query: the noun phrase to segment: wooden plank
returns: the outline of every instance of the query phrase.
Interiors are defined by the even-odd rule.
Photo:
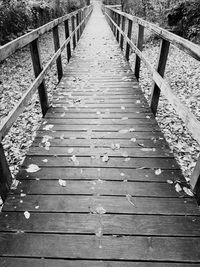
[[[119,262],[113,261],[91,260],[87,261],[87,260],[74,260],[47,259],[43,258],[43,259],[18,258],[16,257],[12,258],[6,257],[0,257],[0,263],[2,267],[25,267],[29,266],[34,267],[67,267],[65,266],[72,267],[87,267],[91,265],[94,267],[107,267],[109,263],[109,267],[145,267],[143,266],[151,267],[155,267],[153,266],[160,267],[190,267],[197,266],[197,264],[190,263],[186,263],[180,262],[182,263],[152,262],[148,261],[148,263],[134,261],[134,262],[121,261]]]
[[[74,195],[103,195],[124,196],[128,194],[137,197],[137,196],[144,197],[175,197],[186,196],[183,190],[178,194],[175,189],[175,185],[170,185],[166,182],[167,183],[129,182],[125,178],[121,181],[105,181],[102,176],[101,180],[100,178],[94,176],[93,180],[89,181],[79,180],[66,180],[66,186],[61,186],[59,183],[59,179],[53,180],[42,180],[22,181],[18,186],[16,190],[12,190],[12,194],[19,194],[22,192],[26,194],[33,195],[69,195],[67,194]]]
[[[160,174],[158,175],[155,174],[155,170],[149,169],[138,169],[116,168],[94,168],[90,167],[86,168],[75,168],[71,167],[67,168],[63,167],[59,168],[60,169],[54,167],[48,168],[44,167],[35,173],[30,173],[26,172],[26,170],[22,168],[18,174],[16,179],[23,180],[34,180],[39,178],[41,180],[56,179],[59,177],[60,179],[85,180],[91,180],[95,177],[100,179],[117,181],[121,181],[125,180],[130,181],[156,182],[162,183],[166,183],[167,180],[170,180],[174,182],[177,180],[181,181],[182,184],[184,184],[185,180],[180,170],[162,170]]]
[[[131,127],[131,128],[128,127],[124,128],[120,125],[84,125],[84,126],[76,124],[67,125],[59,124],[54,124],[52,128],[52,129],[49,130],[49,132],[54,131],[72,131],[74,132],[79,131],[81,132],[91,130],[95,132],[118,132],[122,130],[125,130],[121,133],[125,135],[129,132],[139,133],[137,134],[140,135],[140,141],[142,138],[142,133],[145,132],[156,132],[160,138],[162,134],[158,126],[159,125],[137,125],[139,124],[134,125],[134,128]],[[47,122],[45,119],[44,121],[41,126],[40,125],[39,131],[44,130],[45,126]]]
[[[39,43],[38,39],[36,39],[30,43],[30,48],[32,61],[34,73],[36,78],[39,76],[42,71],[42,65],[39,48]],[[48,98],[45,82],[44,79],[38,87],[38,90],[40,102],[40,104],[43,116],[44,117],[49,107]]]
[[[59,34],[58,30],[58,26],[56,26],[53,28],[53,32],[54,48],[55,52],[57,52],[58,51],[60,47]],[[60,54],[59,56],[56,60],[57,70],[58,77],[58,81],[60,81],[63,75],[62,63],[61,56]]]
[[[200,215],[198,207],[195,200],[191,198],[165,198],[139,197],[131,196],[131,204],[127,197],[127,196],[122,197],[118,196],[92,196],[70,195],[27,195],[23,197],[16,195],[14,196],[9,196],[6,201],[3,207],[3,211],[20,211],[39,212],[51,212],[58,213],[56,212],[79,213],[97,213],[96,210],[100,207],[104,208],[105,212],[109,214],[145,214],[170,215],[195,215],[199,216]]]
[[[73,154],[80,156],[90,156],[99,157],[105,154],[105,153],[110,157],[123,157],[123,155],[126,157],[136,158],[139,157],[145,157],[149,158],[153,157],[153,158],[157,157],[162,158],[173,158],[173,154],[169,151],[171,150],[156,148],[142,148],[144,147],[136,148],[138,147],[132,148],[125,148],[115,149],[115,147],[111,148],[96,148],[92,147],[88,148],[82,148],[76,147],[72,148],[72,147],[67,149],[64,147],[52,147],[50,146],[48,150],[43,147],[32,147],[27,154],[29,156],[55,156],[53,155],[62,156],[70,156]],[[73,151],[68,152],[71,148]]]
[[[50,147],[58,147],[73,148],[79,147],[84,148],[88,147],[89,148],[97,148],[101,147],[106,148],[112,148],[110,147],[114,145],[112,144],[119,144],[121,148],[136,148],[134,147],[141,148],[163,148],[163,149],[168,151],[169,150],[169,146],[168,145],[165,141],[161,140],[147,140],[149,139],[143,140],[139,139],[134,142],[131,141],[131,139],[89,139],[63,139],[63,135],[61,140],[60,138],[49,139]],[[42,142],[43,137],[36,137],[32,146],[35,147],[44,147],[46,146],[44,142]]]
[[[95,167],[99,168],[101,167],[108,168],[112,167],[119,168],[152,168],[170,169],[175,170],[179,169],[179,166],[176,161],[172,158],[126,158],[122,157],[120,158],[110,157],[108,161],[109,162],[104,162],[103,163],[102,158],[80,157],[79,158],[76,154],[77,159],[77,163],[79,167]],[[22,166],[26,166],[30,164],[36,164],[41,167],[77,167],[70,157],[57,157],[56,155],[52,157],[50,156],[30,156],[26,158]],[[48,161],[44,162],[45,159],[48,159]]]
[[[101,223],[104,235],[128,235],[166,236],[177,236],[200,237],[200,232],[199,227],[198,218],[194,216],[170,216],[148,215],[127,215],[105,214],[101,217]],[[92,214],[48,213],[31,213],[29,220],[25,220],[23,212],[4,212],[0,214],[1,225],[0,226],[0,232],[15,232],[20,231],[36,233],[44,233],[87,234],[95,234],[99,226],[99,214]]]
[[[49,119],[48,122],[50,124],[61,124],[68,125],[72,124],[87,125],[99,125],[97,124],[106,125],[113,125],[115,124],[120,125],[124,125],[124,127],[129,127],[129,125],[131,129],[131,125],[138,124],[138,125],[142,124],[146,124],[157,125],[157,122],[153,119],[144,118],[142,119],[119,119],[100,119],[102,118],[94,119],[66,119],[61,118],[57,119]],[[126,125],[128,126],[125,126]]]
[[[80,113],[74,114],[67,112],[66,113],[62,113],[62,118],[65,119],[106,119],[124,119],[122,118],[135,119],[146,118],[148,119],[153,118],[153,115],[149,113],[127,113],[129,112],[123,113],[119,112],[110,114],[111,113],[101,113],[97,112],[92,114],[90,113]],[[55,120],[59,119],[61,115],[60,113],[52,112],[48,112],[45,117],[45,119],[55,119]]]
[[[75,259],[114,259],[141,260],[145,260],[166,261],[170,259],[171,261],[194,262],[200,262],[199,243],[197,238],[181,237],[170,237],[166,238],[160,237],[153,237],[149,238],[145,237],[126,237],[126,236],[119,238],[116,236],[104,236],[100,238],[94,236],[80,235],[82,236],[72,235],[54,235],[46,234],[45,239],[43,234],[1,234],[0,243],[0,254],[6,256],[16,256],[43,257]],[[3,242],[5,238],[8,242]],[[187,249],[191,247],[193,249]]]
[[[49,135],[54,138],[60,138],[61,140],[66,139],[88,139],[86,140],[95,139],[125,139],[131,141],[132,138],[136,138],[136,142],[138,138],[138,140],[145,140],[145,139],[153,141],[156,143],[157,140],[163,140],[163,134],[162,134],[158,132],[129,132],[129,131],[125,133],[115,132],[94,132],[90,130],[83,132],[75,131],[77,132],[71,131],[55,131],[54,133],[54,130],[50,131],[45,130],[43,131],[38,132],[38,137],[42,137],[46,135]],[[143,147],[142,143],[140,142],[141,146],[140,144],[139,146]],[[56,122],[51,120],[48,122]],[[127,131],[125,127],[124,131]],[[63,124],[64,126],[64,121]],[[122,130],[123,132],[123,127]]]

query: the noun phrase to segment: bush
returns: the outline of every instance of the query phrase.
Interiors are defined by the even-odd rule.
[[[57,17],[73,11],[83,7],[90,2],[87,0],[72,0],[66,1],[64,0],[60,1],[60,6],[59,11],[55,9],[54,1],[42,0],[0,0],[0,45],[3,45],[8,42],[22,35],[27,32],[31,28],[36,28],[48,22]]]

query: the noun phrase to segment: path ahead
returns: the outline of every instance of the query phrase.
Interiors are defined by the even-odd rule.
[[[66,68],[65,76],[56,90],[52,107],[47,114],[32,147],[29,152],[18,177],[21,181],[17,189],[10,194],[0,216],[0,266],[63,267],[97,267],[109,266],[113,267],[152,266],[193,266],[192,262],[200,262],[200,235],[199,210],[193,199],[176,192],[174,181],[184,181],[178,166],[171,153],[141,91],[128,65],[125,61],[98,6],[95,9],[84,34],[70,63]],[[35,163],[41,170],[31,173],[26,171],[27,167],[32,171]]]

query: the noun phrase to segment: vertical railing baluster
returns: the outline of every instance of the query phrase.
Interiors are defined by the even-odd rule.
[[[71,18],[71,24],[72,28],[73,38],[72,37],[73,41],[73,49],[75,49],[76,45],[76,38],[74,30],[75,32],[75,18],[73,15]]]
[[[133,24],[132,20],[128,19],[128,31],[127,36],[131,41],[132,31],[132,24]],[[130,51],[130,46],[128,42],[127,41],[126,47],[125,56],[127,60],[128,61],[129,61]]]
[[[67,21],[66,19],[64,23],[65,27],[65,38],[68,39],[69,35],[70,37],[69,24],[69,19],[67,19]],[[67,45],[67,55],[68,63],[71,57],[71,48],[70,39]]]
[[[30,44],[30,47],[32,62],[34,73],[35,77],[37,78],[42,71],[42,65],[40,56],[39,43],[38,39],[34,39]],[[40,85],[39,84],[38,91],[39,97],[41,108],[41,109],[43,116],[44,117],[49,107],[47,92],[45,84],[45,83],[44,79]]]
[[[77,43],[79,41],[80,35],[78,27],[79,25],[79,10],[78,13],[76,15],[76,24],[77,32],[76,30],[77,38]]]
[[[58,26],[55,26],[53,29],[53,33],[54,45],[54,49],[56,53],[57,51],[60,47],[59,34],[58,30]],[[58,81],[60,81],[63,75],[62,62],[61,55],[57,58],[56,63],[57,67]]]
[[[120,28],[120,24],[121,20],[120,14],[117,14],[117,24]],[[117,38],[116,38],[119,43],[119,39],[120,33],[118,29],[117,28]]]
[[[194,193],[198,204],[200,204],[200,155],[198,159],[195,167],[190,180],[191,189],[192,189]]]
[[[10,172],[9,168],[5,155],[2,143],[0,141],[0,195],[3,201],[5,201],[7,194],[12,183],[12,176]]]
[[[124,33],[125,29],[125,24],[126,20],[125,16],[122,16],[121,22],[122,20],[121,24],[121,28]],[[121,35],[120,44],[121,49],[123,50],[124,41],[124,37],[122,33]]]
[[[138,30],[137,43],[137,47],[141,52],[143,47],[144,29],[144,26],[143,26],[139,24],[138,25]],[[139,80],[139,76],[140,68],[141,61],[140,57],[136,54],[135,67],[135,68],[134,72],[137,80]]]
[[[166,40],[162,39],[160,49],[159,60],[158,58],[157,72],[162,76],[160,77],[164,77],[164,74],[167,60],[170,44],[170,42]],[[154,115],[156,115],[158,104],[160,94],[160,90],[156,83],[154,83],[152,89],[150,105],[152,111]]]

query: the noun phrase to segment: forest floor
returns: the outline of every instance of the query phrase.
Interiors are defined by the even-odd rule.
[[[0,74],[0,122],[4,120],[8,114],[19,100],[30,85],[34,78],[32,71],[32,67],[29,49],[27,46],[16,53],[0,64],[1,71]],[[168,103],[161,93],[157,117],[158,123],[162,130],[181,168],[186,179],[188,180],[191,174],[199,153],[199,146],[186,129],[185,126],[175,113],[173,109]],[[166,76],[174,91],[180,98],[184,104],[188,106],[195,115],[200,119],[200,86],[199,82],[200,70],[199,62],[193,59],[183,52],[171,46],[166,72]],[[5,138],[3,142],[7,158],[14,178],[35,136],[37,129],[41,122],[41,113],[37,93],[31,102],[13,126]],[[42,57],[42,61],[44,65],[49,61],[54,52],[53,47],[53,43],[51,33],[47,33],[40,38],[40,45]],[[140,86],[148,100],[152,86],[152,79],[143,63],[141,69]],[[152,65],[156,66],[156,63],[159,50],[158,42],[148,42],[145,46],[144,53]],[[57,82],[57,77],[55,65],[49,72],[45,79],[51,103],[52,95],[56,88]],[[67,64],[66,52],[62,58],[64,64]],[[64,31],[61,27],[61,44],[64,37]],[[134,61],[134,54],[131,55],[131,65]]]

